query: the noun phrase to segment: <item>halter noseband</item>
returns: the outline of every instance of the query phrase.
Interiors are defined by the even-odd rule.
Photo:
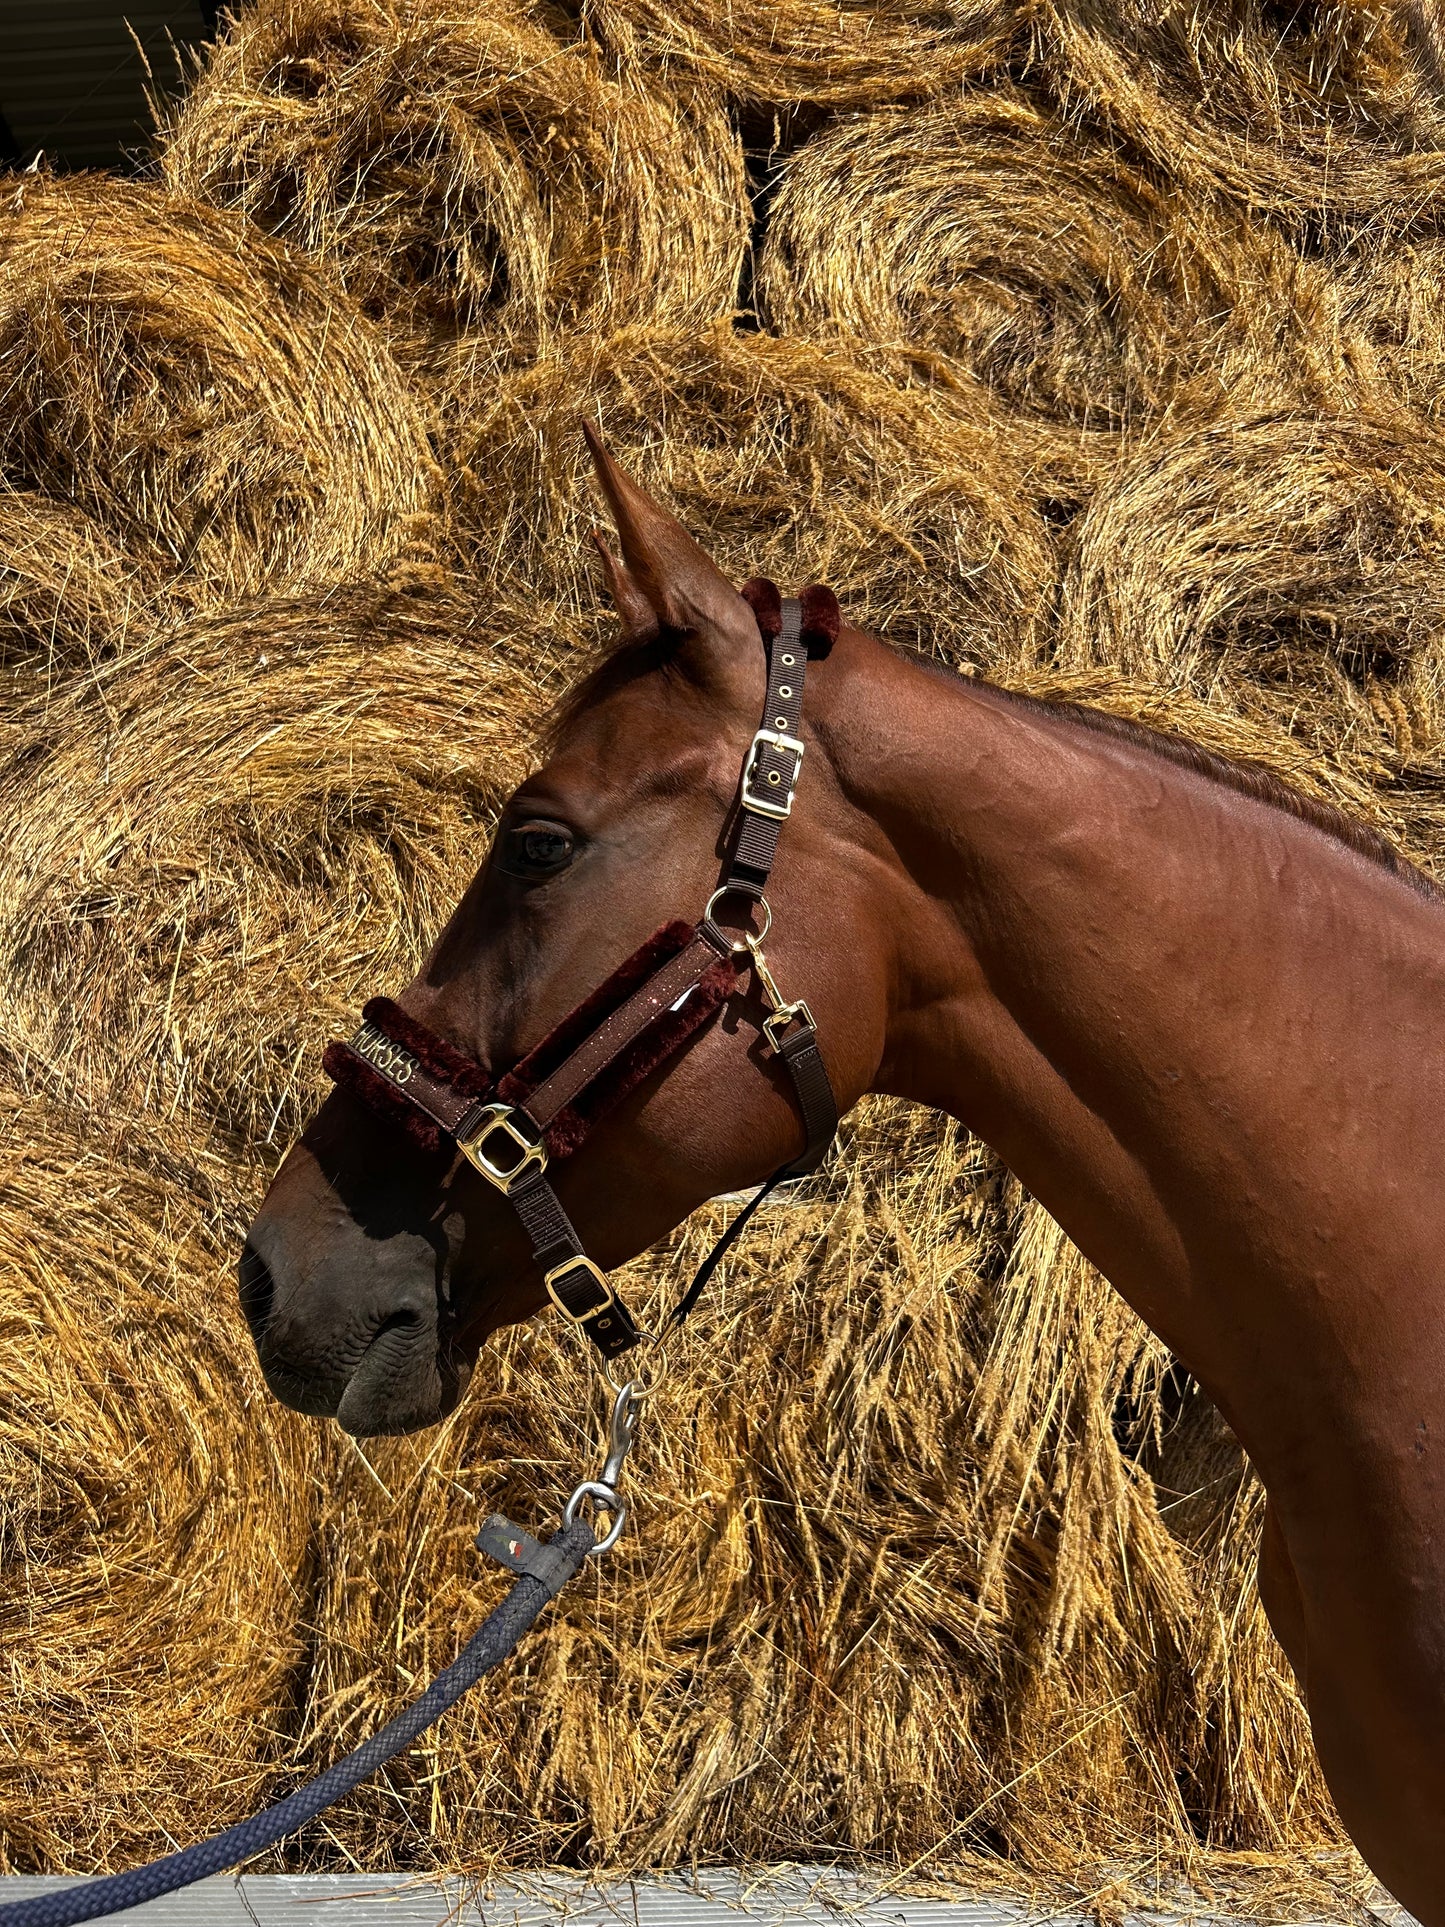
[[[806,748],[799,735],[810,633],[821,642],[836,635],[837,603],[825,589],[780,601],[770,583],[747,585],[768,653],[765,714],[743,761],[730,861],[698,924],[664,924],[509,1071],[498,1077],[385,998],[370,999],[352,1038],[328,1045],[322,1064],[332,1079],[399,1124],[426,1150],[443,1151],[448,1140],[512,1205],[527,1231],[551,1301],[609,1360],[633,1348],[644,1335],[600,1268],[589,1258],[547,1176],[549,1162],[579,1149],[593,1125],[706,1023],[735,989],[743,957],[748,959],[771,1010],[762,1027],[767,1045],[789,1073],[805,1128],[806,1148],[774,1172],[716,1244],[667,1322],[674,1327],[690,1311],[721,1257],[767,1194],[780,1182],[816,1170],[837,1132],[838,1109],[807,1003],[782,998],[761,948],[772,924],[764,893],[783,824],[791,812]],[[762,929],[739,937],[714,922],[712,911],[728,897],[740,897],[762,914]]]

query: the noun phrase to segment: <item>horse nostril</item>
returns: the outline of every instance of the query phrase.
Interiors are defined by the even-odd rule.
[[[270,1269],[249,1239],[243,1249],[238,1269],[238,1281],[240,1304],[254,1337],[259,1340],[269,1321],[274,1300],[274,1283]]]
[[[420,1329],[428,1322],[424,1314],[416,1308],[406,1307],[393,1312],[383,1319],[372,1335],[371,1342],[395,1330],[416,1331]]]

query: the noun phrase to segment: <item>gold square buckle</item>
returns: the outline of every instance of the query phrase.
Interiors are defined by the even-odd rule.
[[[616,1304],[616,1296],[610,1281],[595,1263],[584,1255],[576,1255],[545,1273],[545,1285],[548,1295],[556,1309],[572,1323],[579,1324]],[[596,1302],[588,1305],[580,1311],[574,1311],[563,1301],[558,1290],[558,1282],[584,1275],[596,1288],[599,1295]]]
[[[745,806],[766,815],[783,821],[791,814],[806,746],[800,739],[790,735],[760,728],[754,735],[745,764],[741,786],[741,801]],[[794,765],[785,796],[770,796],[760,793],[754,784],[765,745],[794,757]],[[781,777],[777,771],[769,772],[768,781],[781,788]]]
[[[768,1043],[775,1053],[780,1051],[785,1033],[791,1024],[798,1021],[811,1030],[816,1028],[812,1013],[805,1001],[797,1000],[780,1006],[764,1019],[762,1027]]]
[[[514,1122],[517,1113],[512,1106],[495,1102],[484,1108],[477,1128],[464,1140],[459,1140],[459,1148],[471,1164],[490,1182],[505,1194],[510,1195],[529,1173],[544,1171],[548,1162],[545,1144],[529,1135]],[[518,1154],[508,1163],[490,1154],[487,1147],[496,1140],[498,1151],[505,1145]]]

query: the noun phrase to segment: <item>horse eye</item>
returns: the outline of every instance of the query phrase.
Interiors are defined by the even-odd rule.
[[[574,840],[570,832],[556,824],[534,823],[512,828],[507,834],[502,867],[510,873],[525,877],[541,877],[554,874],[567,866],[574,852]]]

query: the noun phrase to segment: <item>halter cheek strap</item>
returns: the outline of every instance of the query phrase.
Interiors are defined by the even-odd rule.
[[[744,761],[729,865],[699,924],[664,924],[500,1079],[385,998],[370,999],[352,1039],[328,1045],[322,1065],[333,1080],[399,1124],[425,1152],[457,1151],[510,1201],[528,1235],[553,1305],[582,1328],[606,1360],[632,1349],[643,1335],[603,1271],[591,1260],[547,1177],[549,1161],[575,1152],[598,1121],[710,1020],[734,989],[743,965],[750,967],[771,1010],[762,1027],[767,1044],[787,1071],[804,1124],[805,1149],[774,1172],[714,1247],[667,1322],[672,1329],[687,1316],[724,1253],[777,1184],[818,1168],[837,1130],[838,1109],[807,1003],[783,999],[762,949],[772,921],[763,893],[801,775],[805,747],[799,734],[807,659],[804,601],[779,601],[771,585],[756,583],[751,597],[768,649],[768,686],[763,719]],[[712,919],[713,908],[734,895],[762,914],[762,930],[739,937]],[[805,591],[818,604],[836,627],[836,605],[827,591]]]

